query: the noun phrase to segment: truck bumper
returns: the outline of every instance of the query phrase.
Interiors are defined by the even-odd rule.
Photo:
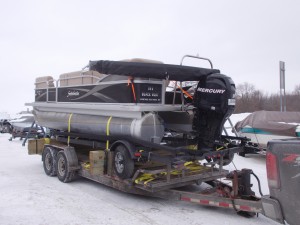
[[[284,224],[284,220],[281,207],[279,201],[278,201],[275,199],[270,198],[269,194],[265,196],[262,196],[261,200],[262,204],[263,212],[262,214],[269,218],[273,219],[273,220],[282,224]]]

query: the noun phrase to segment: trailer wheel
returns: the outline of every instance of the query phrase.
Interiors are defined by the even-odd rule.
[[[132,158],[131,159],[128,149],[123,145],[121,144],[117,146],[114,152],[114,169],[119,178],[126,179],[132,177],[134,172],[134,162]]]
[[[57,175],[56,164],[56,152],[53,148],[49,147],[46,147],[44,150],[43,155],[43,165],[45,173],[49,176],[55,176]]]
[[[57,175],[58,179],[62,182],[67,183],[73,180],[75,173],[74,171],[69,171],[68,163],[67,158],[64,152],[65,151],[60,151],[57,155],[57,165],[56,163]]]

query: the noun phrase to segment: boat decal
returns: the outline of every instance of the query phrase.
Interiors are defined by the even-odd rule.
[[[68,91],[68,93],[67,97],[78,96],[80,95],[79,91]]]
[[[219,94],[223,94],[226,90],[222,89],[204,88],[199,87],[197,90],[198,92],[207,93]]]
[[[74,101],[78,100],[83,99],[87,97],[92,95],[105,102],[109,102],[113,103],[117,102],[117,101],[101,93],[97,92],[99,90],[97,89],[96,88],[96,87],[91,90],[81,89],[77,89],[78,95],[76,95],[80,97],[69,99]],[[79,96],[79,91],[83,92],[87,92],[84,95],[80,96]],[[73,96],[75,96],[74,94]]]
[[[36,90],[35,93],[35,101],[46,101],[47,90],[45,89],[38,89],[40,90]]]
[[[91,100],[91,102],[105,102],[114,103],[118,102],[117,100],[111,97],[110,97],[103,93],[99,92],[102,91],[106,88],[111,87],[108,85],[96,85],[96,86],[76,87],[67,87],[59,88],[59,97],[58,101],[62,102],[67,101],[76,102],[81,100],[82,101],[86,101],[88,97],[93,97],[97,99],[99,100]]]

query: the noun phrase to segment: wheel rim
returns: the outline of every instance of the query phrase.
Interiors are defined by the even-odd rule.
[[[123,155],[119,152],[117,152],[115,156],[115,165],[117,172],[121,174],[124,170],[124,159]]]
[[[45,157],[45,166],[48,171],[50,171],[52,167],[52,159],[51,154],[47,153]]]
[[[63,157],[61,157],[59,158],[57,164],[58,162],[58,172],[60,176],[64,176],[64,175],[66,171],[66,166],[65,161]]]

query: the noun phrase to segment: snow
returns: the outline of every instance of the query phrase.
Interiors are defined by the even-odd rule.
[[[211,207],[207,207],[192,203],[154,198],[127,194],[86,179],[79,179],[67,184],[61,182],[55,177],[49,177],[44,174],[41,157],[37,155],[27,155],[27,147],[22,147],[20,140],[16,139],[8,141],[10,135],[6,134],[0,134],[0,224],[10,225],[32,224],[30,225],[47,224],[63,225],[76,224],[103,224],[107,225],[112,224],[116,224],[120,225],[124,224],[139,225],[149,224],[158,225],[185,225],[183,224],[193,225],[210,224],[235,225],[278,224],[262,215],[257,218],[245,218],[236,214],[234,210]],[[265,166],[265,157],[259,156],[244,158],[236,155],[234,161],[235,167],[232,163],[227,167],[232,170],[236,167],[239,169],[244,168],[251,168],[259,177],[262,184],[262,190],[264,194],[268,194]],[[254,186],[254,190],[258,196],[259,194],[256,180],[252,179]],[[246,115],[233,115],[233,123]]]

